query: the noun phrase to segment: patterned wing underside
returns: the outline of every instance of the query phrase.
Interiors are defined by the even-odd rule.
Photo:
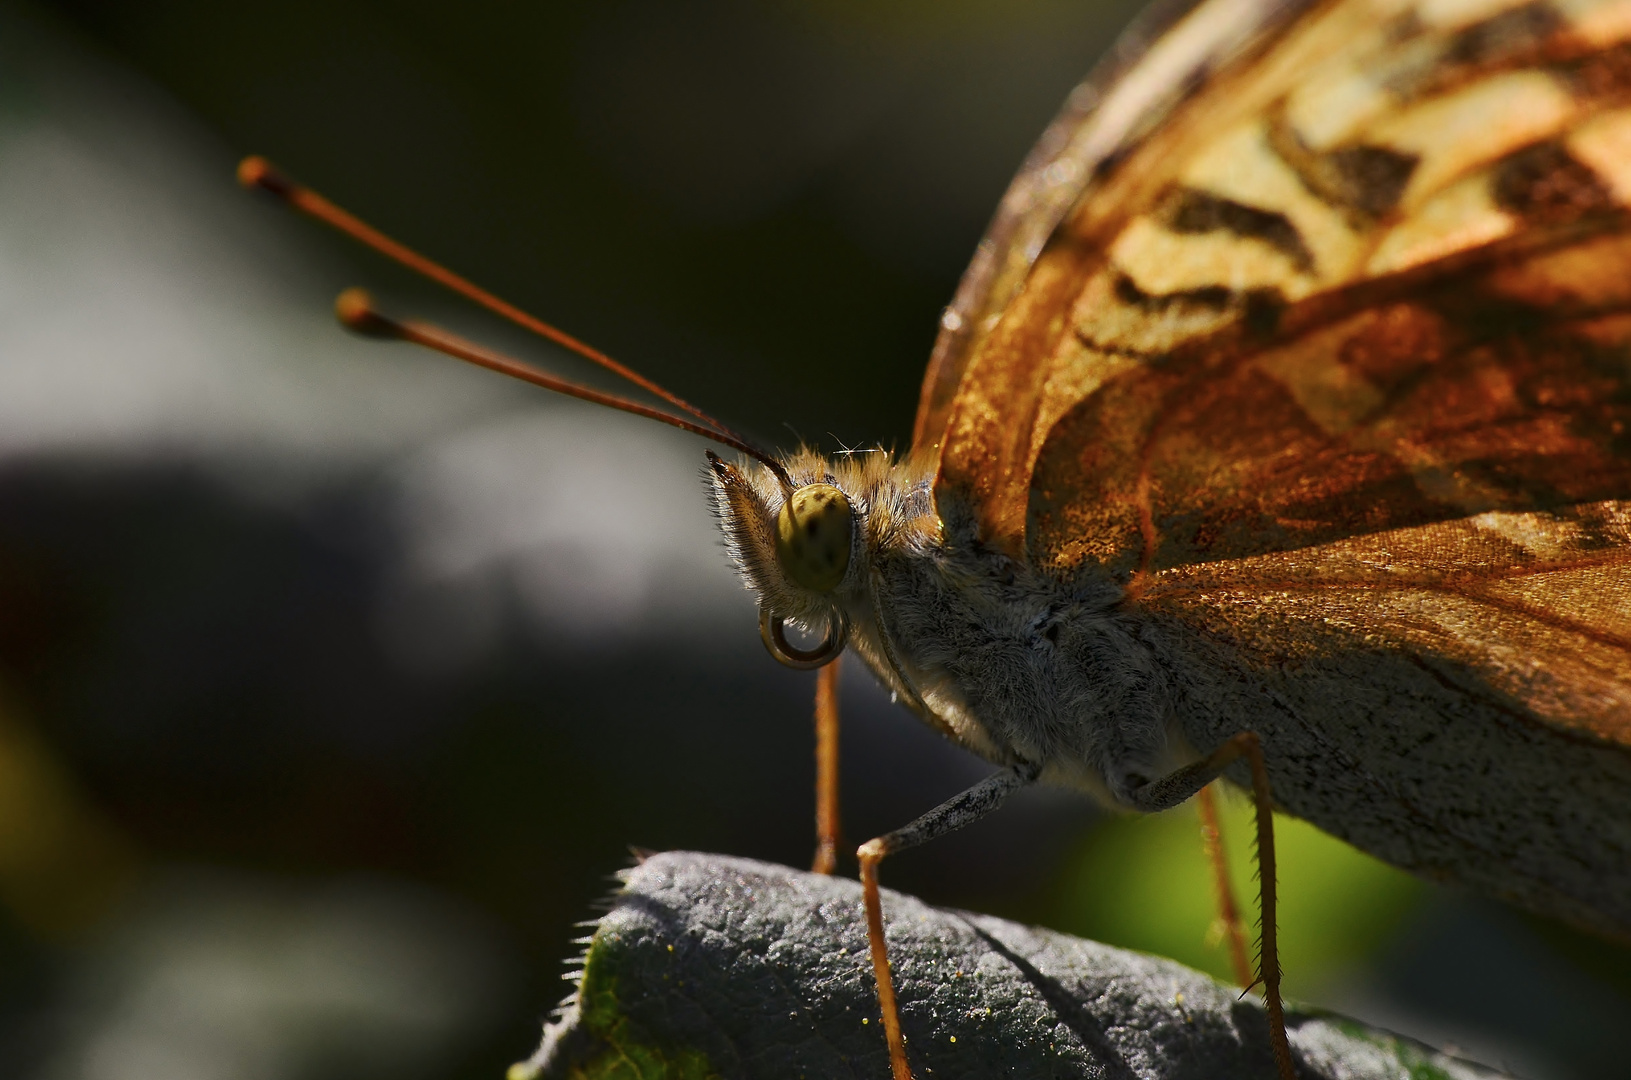
[[[1064,109],[1044,133],[1015,176],[941,320],[941,328],[925,376],[913,439],[914,446],[937,445],[967,365],[1021,287],[1042,247],[1090,182],[1111,168],[1128,147],[1162,120],[1209,69],[1243,54],[1310,0],[1245,0],[1211,5],[1205,18],[1184,20],[1195,6],[1191,0],[1155,3],[1126,30],[1113,50],[1071,94]]]
[[[1300,12],[1240,64],[1217,70],[1082,195],[966,368],[946,423],[937,491],[946,520],[1059,575],[1110,575],[1150,609],[1208,628],[1269,662],[1336,635],[1465,666],[1493,693],[1558,724],[1631,745],[1631,79],[1631,1],[1339,0]]]

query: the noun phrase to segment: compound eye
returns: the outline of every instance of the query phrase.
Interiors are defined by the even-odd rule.
[[[799,488],[783,505],[777,517],[777,555],[783,570],[795,584],[816,592],[825,593],[835,590],[843,578],[849,562],[854,526],[851,505],[843,492],[830,484],[818,483]]]

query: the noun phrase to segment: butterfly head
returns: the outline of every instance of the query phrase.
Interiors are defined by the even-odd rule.
[[[735,465],[709,453],[709,476],[728,551],[759,602],[761,628],[767,647],[783,664],[803,668],[818,667],[835,658],[842,651],[849,629],[849,610],[864,597],[864,528],[857,498],[819,455],[804,451],[786,462],[786,479],[757,464]],[[787,640],[786,625],[791,623],[824,637],[814,649],[801,649]]]
[[[836,468],[811,450],[781,460],[743,438],[717,419],[603,353],[511,305],[391,239],[281,173],[260,157],[249,157],[239,164],[240,182],[268,192],[293,207],[609,371],[660,400],[660,406],[610,393],[537,369],[420,320],[398,320],[379,311],[365,290],[348,290],[336,301],[336,314],[347,327],[370,338],[407,341],[547,389],[680,428],[745,454],[752,462],[735,467],[710,452],[710,480],[729,551],[752,589],[758,594],[764,640],[776,658],[793,667],[818,667],[836,658],[845,646],[852,611],[865,610],[868,574],[864,572],[866,497],[856,498],[870,475],[874,489],[893,467],[888,455],[878,451],[879,466]],[[811,631],[824,627],[822,643],[811,651],[789,643],[785,629],[789,621]]]

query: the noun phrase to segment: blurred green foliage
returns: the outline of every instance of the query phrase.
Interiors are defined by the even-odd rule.
[[[1203,850],[1199,820],[1193,801],[1163,814],[1110,819],[1085,838],[1056,885],[1048,922],[1056,927],[1105,942],[1171,957],[1222,979],[1233,979],[1210,867]],[[1274,827],[1278,868],[1280,955],[1288,996],[1315,996],[1321,983],[1361,963],[1394,935],[1405,918],[1427,893],[1426,885],[1297,819],[1276,814]],[[1254,963],[1257,900],[1253,811],[1248,799],[1231,792],[1218,801],[1226,855]]]

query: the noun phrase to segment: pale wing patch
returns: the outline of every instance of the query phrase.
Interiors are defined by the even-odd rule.
[[[1571,134],[1565,144],[1571,156],[1593,170],[1621,205],[1631,205],[1631,109],[1621,109],[1596,116]]]
[[[1501,48],[1522,51],[1524,36],[1549,23],[1567,24],[1570,14],[1530,0],[1431,0],[1410,8],[1406,21],[1387,21],[1400,13],[1392,8],[1376,13],[1376,29],[1355,36],[1344,53],[1320,70],[1312,71],[1287,97],[1283,115],[1311,151],[1322,152],[1346,144],[1370,141],[1364,130],[1374,122],[1388,122],[1423,83],[1429,84],[1455,67],[1489,60],[1469,54]],[[1575,31],[1577,38],[1589,38],[1591,44],[1608,44],[1624,36],[1618,15],[1610,16],[1601,6],[1577,0],[1575,17],[1590,21]],[[1505,33],[1485,34],[1482,42],[1467,42],[1461,32],[1480,33],[1480,24],[1497,25],[1504,19],[1527,25],[1511,25]]]
[[[1179,303],[1156,303],[1126,296],[1125,280],[1115,273],[1101,271],[1092,278],[1080,296],[1073,313],[1076,335],[1089,346],[1111,352],[1155,354],[1167,351],[1187,340],[1227,326],[1235,321],[1237,314],[1233,308]]]
[[[1494,295],[1511,298],[1535,308],[1577,308],[1594,309],[1631,304],[1631,276],[1617,269],[1631,264],[1631,237],[1610,235],[1499,268],[1489,276],[1487,287]]]
[[[1493,76],[1380,120],[1364,134],[1361,141],[1417,156],[1419,160],[1402,197],[1401,206],[1408,209],[1433,196],[1440,188],[1511,151],[1558,133],[1576,116],[1578,106],[1564,87],[1551,75],[1537,71],[1519,71]]]
[[[1295,228],[1312,257],[1314,273],[1321,279],[1340,280],[1347,278],[1362,250],[1360,238],[1350,227],[1344,215],[1315,196],[1282,157],[1271,148],[1267,121],[1256,120],[1222,137],[1202,151],[1181,175],[1184,184],[1251,206],[1271,208],[1284,215]]]
[[[1221,287],[1235,293],[1264,288],[1279,288],[1286,297],[1300,298],[1313,290],[1315,283],[1310,276],[1300,273],[1289,256],[1260,240],[1219,231],[1190,235],[1177,235],[1145,215],[1131,222],[1109,251],[1111,260],[1143,292],[1156,296]]]
[[[1379,276],[1432,262],[1452,254],[1501,239],[1516,232],[1519,221],[1495,204],[1487,175],[1466,178],[1441,192],[1384,235],[1366,268],[1367,275]]]
[[[1315,72],[1291,91],[1283,107],[1284,118],[1298,134],[1309,149],[1316,152],[1327,150],[1349,139],[1354,132],[1397,107],[1397,100],[1385,87],[1386,72],[1374,64],[1374,50],[1382,44],[1379,34],[1375,39],[1364,44],[1350,57],[1339,58],[1326,70]]]
[[[1559,0],[1555,6],[1568,19],[1572,36],[1585,47],[1598,48],[1614,44],[1631,36],[1631,0],[1613,0],[1609,3],[1598,0]]]
[[[1413,13],[1422,26],[1438,31],[1454,31],[1532,2],[1532,0],[1421,0],[1413,9]]]

